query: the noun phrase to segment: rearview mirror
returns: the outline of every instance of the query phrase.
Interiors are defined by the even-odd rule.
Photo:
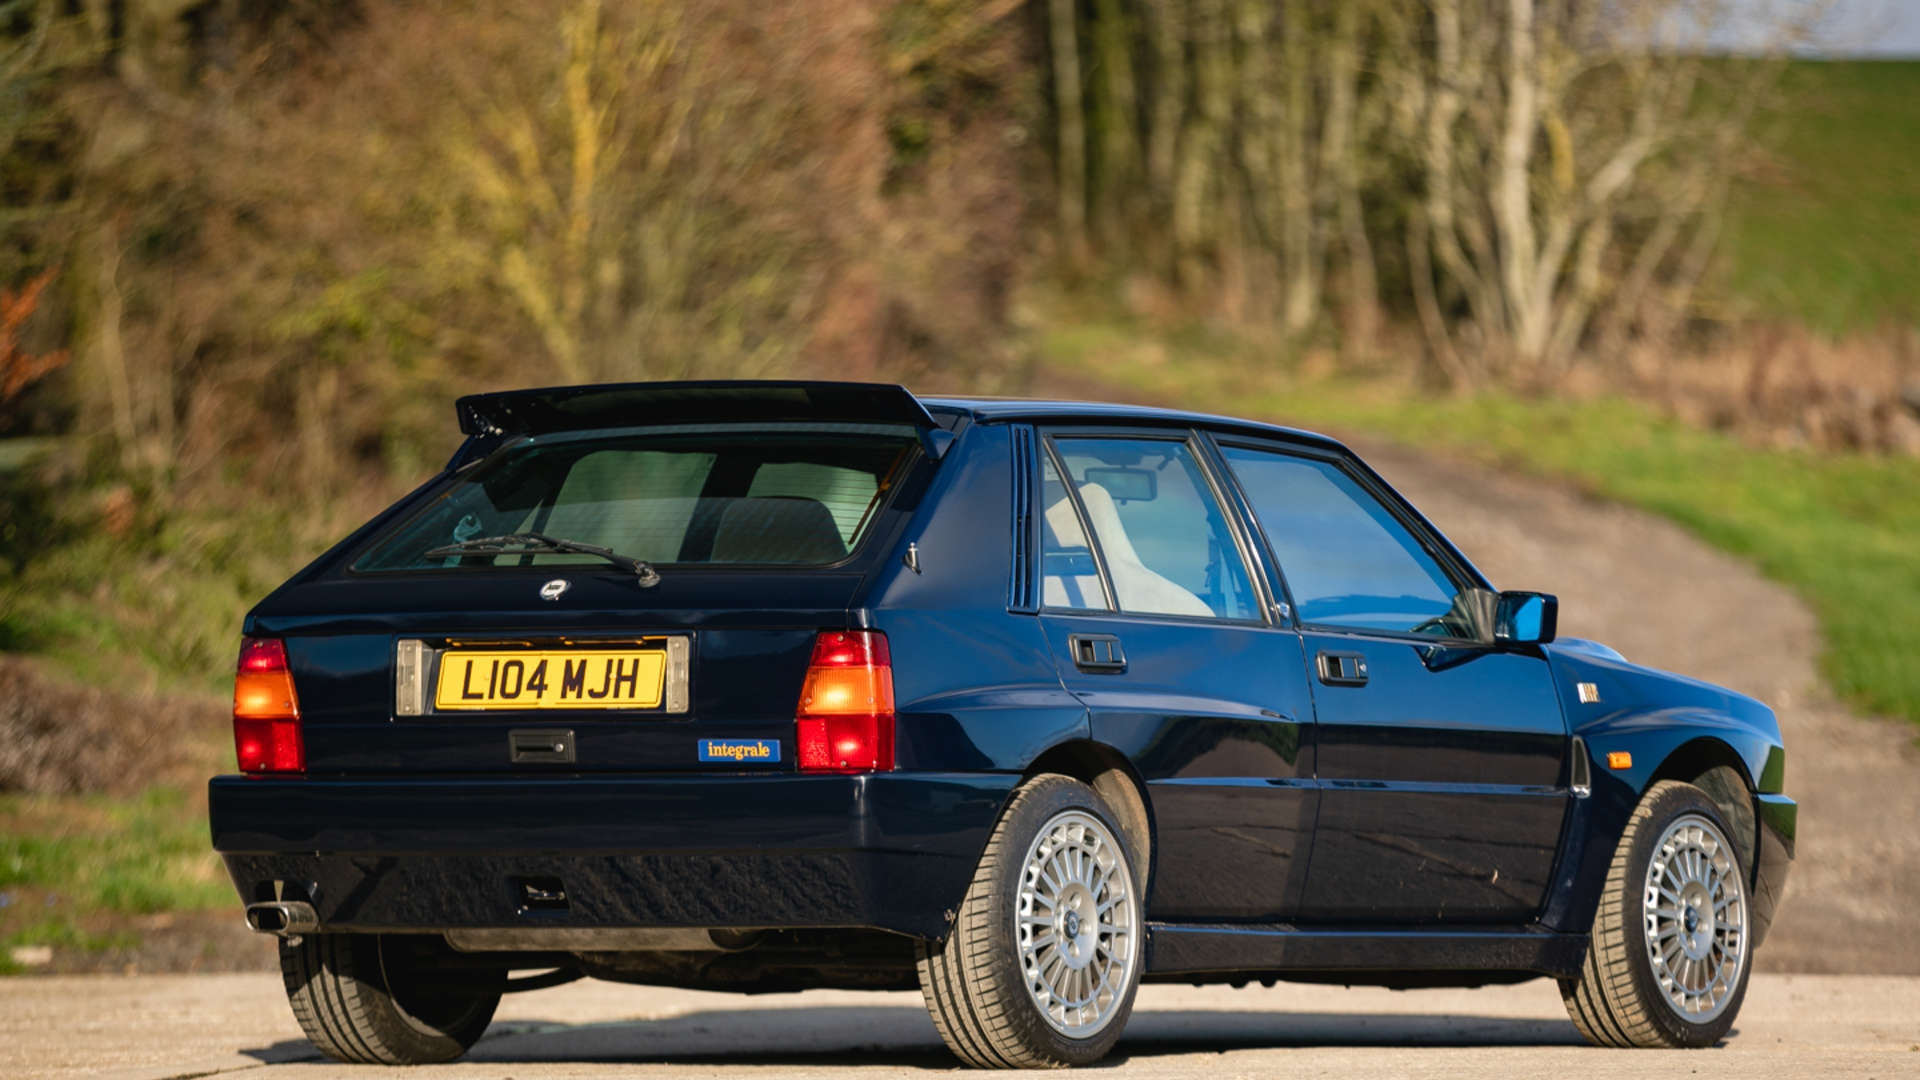
[[[1557,632],[1558,599],[1553,595],[1535,592],[1506,591],[1498,594],[1494,620],[1494,639],[1499,644],[1545,644],[1554,640]]]
[[[1157,495],[1157,479],[1155,473],[1146,469],[1127,467],[1109,467],[1098,466],[1085,469],[1082,485],[1100,485],[1118,504],[1133,501],[1153,501]]]

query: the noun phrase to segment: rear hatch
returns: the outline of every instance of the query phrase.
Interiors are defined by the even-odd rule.
[[[759,404],[744,423],[682,405],[663,416],[633,407],[648,388],[624,387],[617,417],[574,390],[554,402],[510,394],[512,409],[460,403],[476,439],[462,455],[472,460],[274,594],[248,618],[248,634],[283,639],[299,702],[308,773],[663,772],[720,768],[793,769],[795,709],[818,633],[848,626],[849,608],[898,533],[932,462],[925,411],[899,387],[881,410],[864,401],[839,410]],[[737,383],[731,399],[713,412],[740,412]]]

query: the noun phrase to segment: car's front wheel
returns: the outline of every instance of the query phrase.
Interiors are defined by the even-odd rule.
[[[448,1062],[461,1056],[482,1036],[498,1004],[506,978],[505,970],[477,970],[457,960],[437,937],[415,935],[327,934],[308,934],[296,944],[280,943],[280,961],[288,997],[302,1030],[322,1053],[340,1062],[359,1064],[409,1065]]]
[[[1592,1044],[1617,1047],[1678,1048],[1710,1046],[1729,1031],[1747,990],[1751,956],[1745,868],[1721,811],[1700,787],[1666,780],[1650,788],[1636,808],[1616,850],[1593,927],[1589,952],[1579,978],[1561,982],[1563,999],[1576,1026]]]
[[[946,1045],[966,1064],[984,1068],[1035,1068],[1087,1064],[1102,1058],[1118,1040],[1131,1010],[1142,968],[1144,920],[1137,876],[1111,809],[1089,786],[1064,776],[1044,775],[1019,788],[994,831],[946,941],[920,946],[918,972],[927,1007]]]

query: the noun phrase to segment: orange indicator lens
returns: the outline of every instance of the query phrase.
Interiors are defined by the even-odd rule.
[[[841,772],[890,771],[894,765],[894,704],[890,657],[885,635],[872,631],[823,631],[818,635],[796,712],[797,760],[802,772]]]

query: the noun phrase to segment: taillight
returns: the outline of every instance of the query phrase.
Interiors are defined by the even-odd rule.
[[[796,714],[798,765],[802,772],[841,772],[890,771],[894,766],[894,703],[890,656],[885,635],[874,631],[822,631],[817,637]]]
[[[236,754],[240,770],[247,773],[304,771],[304,751],[298,703],[283,642],[277,639],[243,638],[234,688],[233,719]]]

